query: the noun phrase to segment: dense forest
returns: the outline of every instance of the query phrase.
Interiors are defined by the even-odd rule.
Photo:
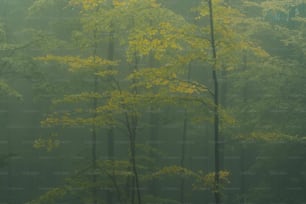
[[[301,0],[76,0],[0,0],[0,150],[0,204],[197,204],[201,203],[230,204],[301,204],[306,202],[306,68],[306,1]]]

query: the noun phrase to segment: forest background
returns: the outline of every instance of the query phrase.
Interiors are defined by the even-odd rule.
[[[121,0],[0,0],[0,115],[0,195],[0,203],[20,204],[69,203],[108,203],[159,203],[304,203],[306,199],[306,159],[305,142],[306,98],[305,67],[306,3],[302,0],[256,0],[252,1],[234,0],[212,0],[214,26],[215,56],[212,45],[209,2],[197,0]],[[216,159],[216,109],[218,117],[218,156]],[[214,71],[218,81],[218,93],[215,88]],[[219,172],[215,175],[217,161]],[[215,201],[216,195],[220,197],[220,201]],[[216,106],[216,94],[219,100]]]

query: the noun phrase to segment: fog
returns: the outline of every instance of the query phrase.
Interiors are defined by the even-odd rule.
[[[305,140],[306,106],[306,56],[306,2],[299,0],[279,1],[275,0],[89,0],[0,0],[0,196],[0,204],[198,204],[202,203],[227,204],[301,204],[306,202],[306,145]]]

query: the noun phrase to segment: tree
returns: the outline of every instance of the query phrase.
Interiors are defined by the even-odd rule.
[[[71,111],[57,112],[53,113],[46,118],[43,124],[49,126],[57,125],[62,126],[91,126],[93,135],[93,144],[95,144],[95,129],[103,127],[125,127],[129,142],[129,164],[128,176],[126,197],[133,203],[141,203],[140,184],[136,161],[136,137],[140,119],[149,104],[155,104],[160,105],[178,100],[182,102],[192,99],[191,95],[207,92],[205,86],[195,86],[199,84],[181,80],[177,75],[178,65],[174,52],[181,53],[182,47],[179,43],[186,28],[180,29],[181,23],[185,24],[184,19],[161,7],[154,1],[128,1],[122,2],[114,1],[110,4],[98,1],[70,1],[71,5],[80,9],[82,30],[74,33],[75,38],[84,50],[84,55],[89,55],[88,57],[64,56],[51,55],[35,58],[42,61],[54,61],[67,65],[73,70],[81,71],[81,76],[87,74],[94,79],[94,89],[86,88],[78,94],[66,94],[62,99],[56,100],[54,104],[67,103],[73,104],[85,101],[92,101],[93,105],[87,111],[82,104]],[[121,66],[128,66],[131,70],[112,69],[111,65],[117,66],[114,62],[105,60],[97,55],[98,46],[105,39],[97,37],[104,32],[111,32],[118,40],[127,45],[126,54],[122,59]],[[159,67],[141,68],[141,61],[145,62],[145,57],[151,55],[162,65]],[[102,92],[97,90],[97,81],[101,78],[106,78],[100,81],[106,84]],[[93,176],[93,202],[97,202],[95,184],[97,179]],[[93,164],[96,163],[95,145],[92,149]],[[44,146],[44,142],[38,141],[37,146]],[[93,53],[88,52],[86,48],[93,48]],[[128,31],[126,39],[121,33]],[[114,24],[114,18],[122,23]],[[128,83],[121,81],[122,76]],[[104,21],[96,21],[97,17]],[[149,23],[143,23],[149,19]],[[176,31],[180,34],[175,35]]]
[[[209,30],[210,32],[211,53],[212,56],[208,58],[212,68],[213,89],[212,94],[214,102],[214,140],[215,148],[214,146],[215,158],[215,190],[214,188],[215,203],[221,203],[221,193],[219,187],[219,174],[222,158],[224,150],[224,139],[220,134],[220,124],[224,127],[227,123],[222,122],[221,111],[221,106],[219,100],[219,85],[217,76],[217,72],[237,69],[241,60],[241,52],[249,52],[256,56],[264,58],[269,55],[262,49],[255,42],[251,41],[248,32],[244,32],[241,30],[245,29],[244,24],[250,21],[250,19],[246,19],[244,15],[237,9],[222,1],[216,1],[213,7],[212,1],[208,1],[208,8],[203,2],[199,9],[198,7],[199,17],[197,18],[208,17],[208,28],[203,28],[203,30]],[[209,56],[209,53],[205,53],[206,56]]]
[[[218,80],[216,70],[216,65],[215,67],[216,62],[214,62],[212,70],[212,74],[214,83],[214,107],[215,105],[214,112],[214,127],[215,157],[215,183],[216,187],[215,192],[215,203],[218,204],[221,202],[219,186],[220,181],[219,170],[220,172],[219,149],[219,112],[218,108],[219,104],[219,93]],[[215,33],[214,27],[213,12],[212,5],[212,1],[210,0],[208,2],[209,6],[210,26],[211,41],[212,55],[213,60],[216,61],[217,57],[216,51],[215,36],[214,31]]]

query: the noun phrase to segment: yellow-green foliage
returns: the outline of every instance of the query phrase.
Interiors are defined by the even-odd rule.
[[[13,88],[8,85],[7,83],[2,80],[0,80],[0,94],[2,94],[15,97],[19,99],[22,99],[22,95]]]
[[[106,127],[114,125],[116,123],[112,120],[112,116],[111,113],[107,114],[107,113],[99,115],[95,117],[91,115],[81,116],[77,116],[77,113],[78,115],[80,109],[76,109],[76,111],[71,111],[71,113],[68,112],[60,113],[55,112],[51,114],[42,121],[41,120],[41,125],[44,127],[60,126],[61,127],[92,127],[92,125],[95,125],[99,127]]]
[[[180,176],[196,176],[196,172],[195,174],[193,171],[183,167],[174,165],[175,166],[167,166],[152,174],[153,178],[156,177],[167,176],[171,176],[175,175]]]
[[[305,139],[305,137],[301,137],[288,135],[278,132],[251,132],[250,134],[246,135],[240,135],[235,138],[239,139],[240,141],[253,142],[272,142],[272,143],[276,142],[280,143],[289,142],[293,142],[304,141]]]
[[[172,94],[176,93],[189,94],[200,94],[207,91],[207,88],[203,85],[199,83],[195,82],[191,82],[183,80],[180,80],[174,70],[169,67],[162,67],[158,68],[146,68],[132,72],[127,79],[136,81],[137,82],[132,84],[133,87],[149,89],[154,88],[166,88],[169,92],[166,94],[172,93]],[[159,90],[162,91],[164,90]]]
[[[81,6],[83,10],[87,11],[88,10],[92,10],[96,8],[101,4],[106,2],[106,0],[70,0],[69,3],[70,5],[75,6]]]
[[[202,172],[204,171],[193,171],[187,168],[186,168],[179,166],[173,165],[175,166],[168,166],[164,167],[156,172],[153,173],[151,179],[158,178],[166,176],[173,176],[188,177],[192,179],[194,179],[193,184],[193,188],[194,190],[198,190],[207,189],[213,192],[217,189],[222,190],[224,186],[230,182],[229,178],[230,174],[229,171],[227,171],[223,170],[219,172],[219,188],[216,188],[215,177],[215,172],[207,173]]]
[[[77,103],[86,101],[90,101],[94,99],[99,99],[103,98],[103,95],[99,93],[91,92],[81,92],[83,93],[67,95],[62,98],[63,99],[57,99],[53,100],[53,104],[70,103]]]
[[[288,0],[284,1],[274,0],[268,0],[270,1],[265,1],[260,3],[260,7],[263,9],[263,13],[264,17],[266,15],[268,11],[279,12],[287,13],[288,12],[288,8],[292,7],[292,6],[296,5],[297,1],[295,0]]]
[[[98,167],[100,171],[104,174],[108,176],[112,176],[117,178],[120,177],[128,177],[133,175],[133,173],[129,170],[131,166],[130,162],[129,161],[117,160],[116,161],[110,160],[103,160],[98,162]]]
[[[218,50],[217,55],[216,64],[217,68],[224,69],[228,70],[237,69],[241,61],[241,55],[244,53],[252,53],[257,56],[261,58],[265,58],[269,56],[269,54],[259,46],[255,42],[250,40],[253,32],[257,25],[261,23],[260,20],[256,20],[249,18],[238,10],[232,7],[221,0],[219,0],[214,2],[214,11],[215,31],[216,49]],[[197,20],[208,18],[209,12],[207,2],[203,2],[200,7],[194,9],[198,14]],[[204,33],[209,33],[209,27],[201,28],[201,33],[206,34]]]
[[[111,66],[117,65],[117,62],[115,62],[103,59],[97,56],[90,56],[86,58],[81,58],[77,56],[60,56],[48,55],[44,57],[38,57],[34,58],[34,59],[42,61],[53,61],[64,64],[68,65],[70,70],[72,71],[76,71],[82,69],[90,69],[102,67]],[[106,69],[105,74],[101,71],[96,74],[100,75],[104,76],[104,75],[108,74],[114,74]]]
[[[41,11],[41,10],[53,5],[58,1],[62,1],[60,0],[34,0],[34,1],[31,7],[29,7],[29,14],[34,15],[36,12]]]
[[[56,187],[49,190],[38,198],[36,199],[26,203],[27,204],[55,204],[57,200],[61,199],[63,197],[67,194],[67,188],[65,187]]]
[[[193,186],[194,189],[198,189],[207,188],[211,191],[216,193],[216,189],[222,190],[226,184],[230,183],[229,177],[230,175],[229,171],[222,170],[224,171],[219,171],[219,182],[218,187],[216,187],[215,176],[216,175],[215,172],[210,172],[212,173],[205,174],[202,172],[198,172],[197,176],[197,180],[195,184]]]
[[[56,137],[58,137],[58,134],[54,134],[54,133],[49,136],[51,137],[44,139],[46,138],[41,137],[35,140],[33,144],[33,147],[39,149],[47,149],[45,150],[50,151],[52,150],[60,145],[60,140]]]

